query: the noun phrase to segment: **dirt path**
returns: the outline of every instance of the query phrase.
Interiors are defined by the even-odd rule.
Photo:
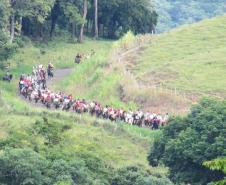
[[[74,68],[66,68],[64,69],[56,69],[54,72],[54,77],[52,79],[48,79],[47,82],[47,86],[50,87],[55,83],[58,81],[61,81],[62,80],[72,73],[76,71],[75,70]]]
[[[63,69],[56,69],[54,72],[54,77],[50,79],[51,78],[47,78],[47,87],[51,87],[52,85],[58,81],[62,80],[72,73],[76,71],[75,70],[74,68],[67,68]],[[34,101],[32,102],[27,99],[24,98],[23,95],[21,95],[18,91],[18,96],[25,101],[31,105],[35,107],[45,108],[45,104],[44,106],[41,102],[35,103]],[[55,110],[52,106],[51,110]]]

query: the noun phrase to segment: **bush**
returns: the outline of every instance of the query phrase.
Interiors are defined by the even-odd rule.
[[[118,171],[114,176],[111,184],[114,185],[173,185],[173,184],[169,179],[165,178],[159,178],[152,176],[145,171],[142,167],[136,166],[132,166],[124,168],[118,170]]]
[[[119,40],[115,42],[114,43],[113,48],[118,49],[120,48],[127,49],[130,47],[130,43],[131,44],[135,41],[136,37],[133,33],[134,32],[128,31],[127,33],[123,35],[123,37]]]
[[[46,159],[41,156],[37,153],[29,149],[6,149],[0,156],[0,182],[2,183],[15,185],[18,184],[37,184],[42,185],[51,183],[50,182],[50,180],[47,175],[47,170],[48,163]]]
[[[17,45],[15,44],[7,44],[3,46],[0,46],[0,69],[4,70],[5,69],[7,68],[9,64],[8,64],[7,60],[12,57],[14,53],[15,53],[17,49]]]
[[[169,167],[170,167],[171,177],[173,181],[181,183],[182,182],[196,184],[207,184],[208,182],[221,179],[223,174],[220,172],[214,172],[202,166],[203,162],[208,160],[212,160],[226,155],[226,149],[225,151],[226,141],[225,135],[226,131],[226,102],[212,99],[203,99],[199,104],[193,107],[190,114],[184,118],[176,118],[170,121],[167,127],[164,128],[162,137],[155,142],[148,157],[150,164],[154,166],[163,163]]]

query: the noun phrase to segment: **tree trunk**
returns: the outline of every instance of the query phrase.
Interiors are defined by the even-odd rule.
[[[99,34],[98,31],[98,0],[94,0],[94,9],[95,7],[94,15],[95,29],[94,38],[97,39],[99,35],[97,34]]]
[[[76,26],[74,22],[72,24],[72,38],[73,42],[75,42],[75,38],[76,30]]]
[[[22,24],[23,18],[21,16],[19,19],[19,24],[18,35],[21,36],[22,30]]]
[[[13,12],[12,15],[10,17],[10,43],[12,43],[14,39],[15,31],[15,16]]]
[[[51,22],[51,26],[50,35],[50,39],[52,39],[53,35],[53,34],[55,30],[56,21],[52,19]]]
[[[84,21],[81,26],[80,31],[79,41],[80,43],[83,42],[84,27],[87,14],[87,0],[84,0],[83,11],[83,21]]]

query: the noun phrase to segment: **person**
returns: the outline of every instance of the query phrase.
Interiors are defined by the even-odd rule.
[[[75,58],[75,63],[80,64],[82,57],[79,53],[78,53]]]
[[[54,67],[52,63],[50,62],[48,65],[47,69],[48,77],[53,77],[53,71]]]
[[[152,121],[152,129],[155,130],[159,128],[159,122],[157,116],[155,116]]]
[[[11,82],[13,75],[8,72],[10,71],[7,71],[7,72],[2,79],[4,81],[6,81]]]

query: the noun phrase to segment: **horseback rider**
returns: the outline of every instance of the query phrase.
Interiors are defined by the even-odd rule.
[[[50,62],[47,67],[47,71],[48,77],[53,77],[53,71],[54,67],[52,63]]]
[[[75,58],[75,63],[80,64],[82,57],[82,55],[78,53]]]
[[[13,75],[9,73],[9,71],[7,71],[7,73],[3,76],[2,80],[5,81],[11,82],[11,81],[13,77]]]

